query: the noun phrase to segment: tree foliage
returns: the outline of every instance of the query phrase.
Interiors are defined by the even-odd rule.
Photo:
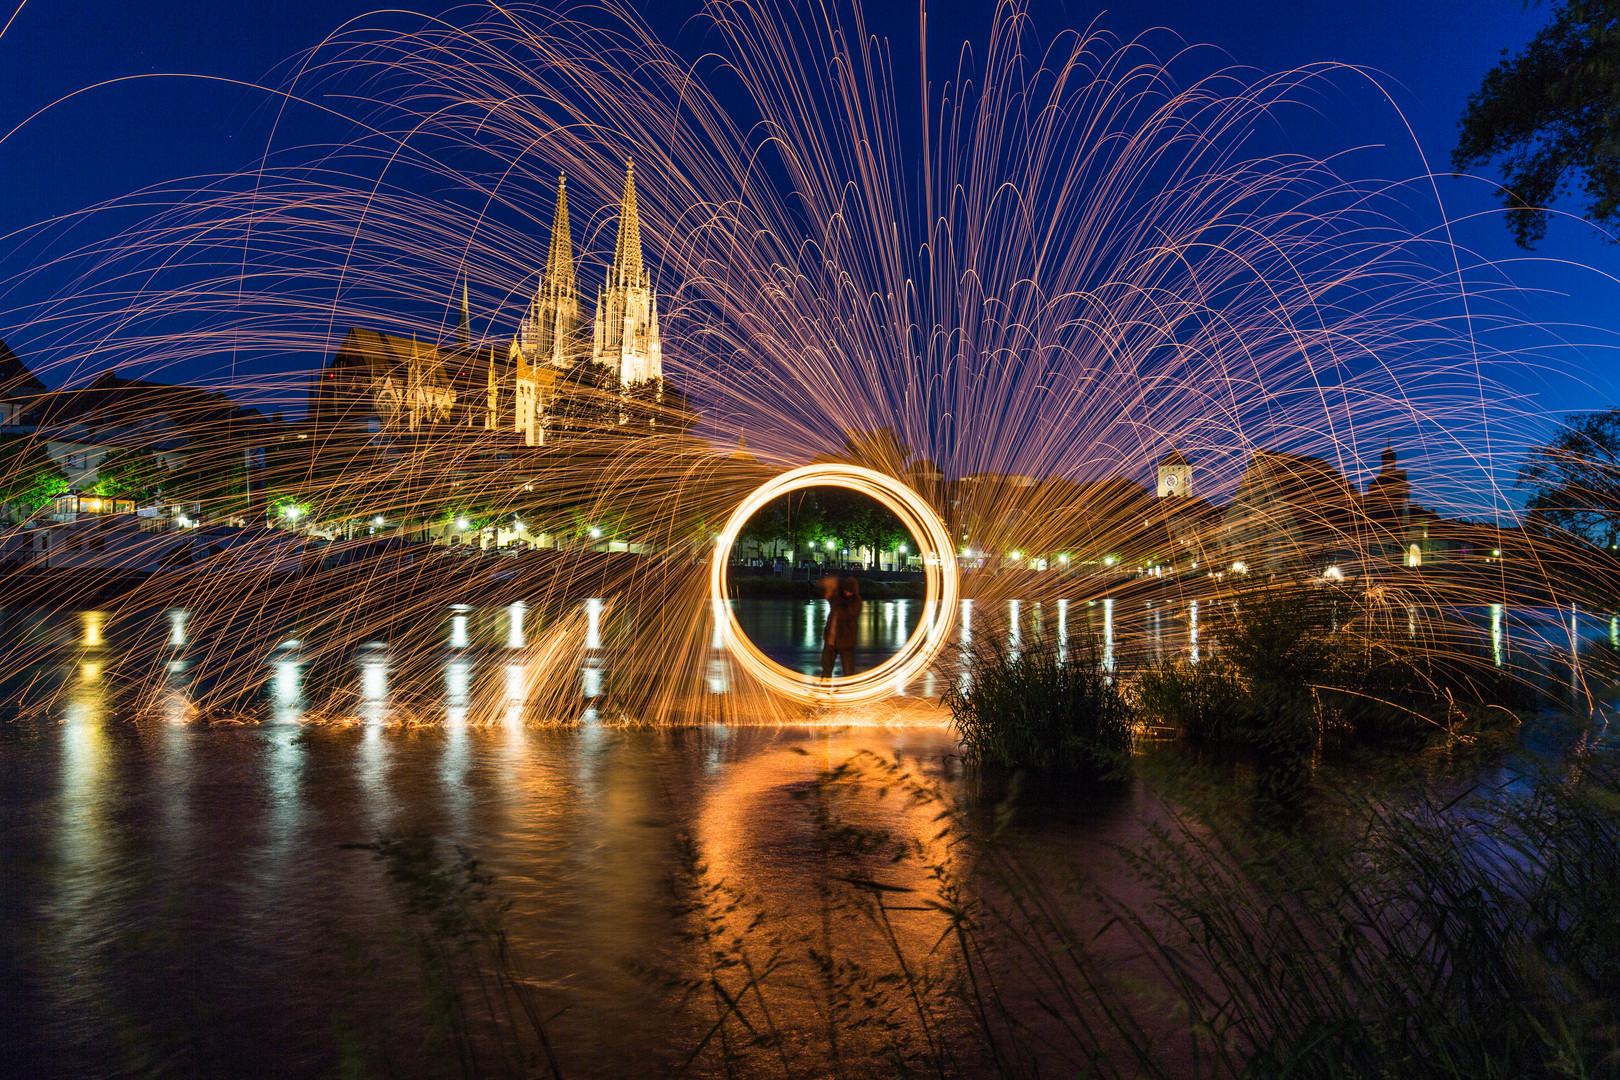
[[[44,443],[33,436],[21,434],[0,434],[0,503],[31,512],[67,488],[68,478],[49,456]]]
[[[134,500],[138,503],[149,503],[165,492],[170,482],[169,472],[151,450],[143,448],[123,448],[111,451],[102,459],[96,471],[95,493],[104,497]]]
[[[1607,548],[1620,542],[1620,408],[1603,412],[1576,414],[1549,444],[1531,449],[1522,463],[1518,475],[1519,485],[1530,490],[1527,506],[1529,523],[1544,530],[1555,529]]]
[[[794,549],[801,559],[811,551],[823,550],[830,541],[836,550],[870,548],[876,551],[893,551],[902,543],[915,543],[897,516],[865,494],[834,486],[821,486],[788,493],[773,500],[753,516],[738,539],[762,544],[778,542]]]
[[[1452,154],[1452,167],[1461,172],[1499,160],[1503,181],[1500,193],[1511,232],[1519,246],[1529,249],[1546,235],[1550,204],[1578,180],[1586,199],[1585,214],[1593,223],[1608,224],[1620,213],[1620,0],[1565,0],[1555,11],[1552,21],[1516,56],[1493,66],[1471,98],[1459,123],[1459,141]]]

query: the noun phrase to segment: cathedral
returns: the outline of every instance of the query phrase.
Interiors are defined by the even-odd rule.
[[[662,368],[656,297],[643,261],[633,163],[627,163],[614,256],[596,301],[592,337],[585,338],[587,312],[580,298],[572,247],[565,180],[559,181],[547,259],[536,291],[507,350],[472,344],[467,285],[461,283],[457,342],[443,347],[361,327],[351,329],[312,389],[309,419],[316,424],[362,428],[376,434],[457,427],[516,433],[529,446],[544,445],[564,376],[584,362],[593,362],[621,395],[646,385],[661,396]]]

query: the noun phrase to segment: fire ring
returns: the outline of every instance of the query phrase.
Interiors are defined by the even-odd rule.
[[[952,537],[937,512],[912,489],[889,476],[856,465],[825,463],[809,465],[784,473],[755,490],[732,514],[717,540],[711,571],[711,597],[715,621],[729,654],[747,672],[776,694],[806,703],[857,703],[878,699],[901,689],[926,670],[942,649],[953,626],[960,596],[960,581]],[[871,670],[826,680],[791,671],[765,656],[742,631],[729,604],[727,565],[736,536],[755,513],[777,496],[814,486],[836,486],[866,494],[893,512],[917,540],[924,568],[926,595],[920,624],[898,653]]]

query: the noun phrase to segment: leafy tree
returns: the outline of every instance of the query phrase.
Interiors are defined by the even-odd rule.
[[[845,488],[828,487],[815,490],[821,505],[829,537],[838,541],[841,546],[853,549],[867,547],[877,551],[891,550],[901,543],[910,540],[909,534],[894,514],[867,496]]]
[[[1586,198],[1585,216],[1595,223],[1609,224],[1620,212],[1620,0],[1566,0],[1556,8],[1553,18],[1519,55],[1493,66],[1471,98],[1459,123],[1459,141],[1451,156],[1453,168],[1462,172],[1500,159],[1503,182],[1500,193],[1511,232],[1520,247],[1529,248],[1545,236],[1549,215],[1546,207],[1578,177]]]
[[[44,443],[32,436],[21,434],[0,434],[0,502],[30,513],[67,488],[68,478],[49,456]]]
[[[893,476],[901,476],[915,453],[892,426],[883,426],[868,432],[843,431],[843,445],[838,453],[829,456],[832,460],[845,461],[864,466]]]
[[[1608,548],[1620,542],[1620,408],[1603,412],[1576,414],[1549,444],[1531,449],[1520,466],[1517,483],[1531,492],[1527,501],[1528,519],[1533,526],[1556,529]]]
[[[615,374],[607,364],[589,361],[580,361],[569,367],[558,381],[556,398],[551,409],[552,430],[558,438],[594,437],[618,427],[621,409]]]
[[[666,379],[647,380],[629,385],[624,391],[621,413],[627,434],[684,433],[696,425],[698,417],[686,396]]]
[[[108,498],[130,499],[140,503],[149,503],[165,491],[169,481],[168,471],[152,451],[145,448],[123,448],[111,451],[103,458],[96,471],[95,493]]]

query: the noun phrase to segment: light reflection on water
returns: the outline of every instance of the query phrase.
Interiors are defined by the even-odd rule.
[[[116,667],[120,685],[142,680],[155,690],[145,708],[177,724],[208,712],[209,688],[233,679],[248,688],[248,697],[233,701],[228,715],[292,725],[317,715],[376,728],[406,720],[468,725],[524,723],[531,689],[567,655],[575,656],[577,694],[588,709],[604,701],[613,673],[616,610],[601,600],[586,600],[569,614],[549,615],[521,603],[483,610],[460,604],[445,609],[437,636],[413,637],[412,627],[358,628],[378,637],[338,651],[309,639],[298,624],[258,630],[261,651],[229,621],[177,609],[112,619],[106,612],[5,613],[0,643],[11,655],[0,677],[0,717],[7,714],[6,688],[22,688],[11,698],[82,700],[99,693],[97,679]],[[1213,603],[1104,600],[1015,600],[987,608],[985,601],[961,600],[957,633],[940,663],[907,686],[896,682],[895,694],[934,700],[949,682],[968,688],[959,658],[979,644],[998,641],[1014,653],[1043,641],[1067,659],[1076,649],[1094,649],[1105,670],[1128,672],[1176,656],[1198,663],[1213,651],[1204,627]],[[1620,616],[1574,609],[1519,609],[1493,603],[1463,614],[1480,652],[1498,666],[1568,655],[1571,645],[1602,639],[1620,646]],[[740,628],[773,660],[804,675],[818,674],[828,607],[821,601],[742,599],[732,602]],[[925,618],[923,602],[901,599],[866,602],[858,630],[856,656],[860,668],[874,667],[899,649]],[[709,695],[731,694],[736,680],[719,631],[709,629],[699,688]],[[1404,622],[1411,635],[1428,632],[1425,613],[1409,607]],[[576,635],[574,651],[558,651],[555,631]],[[77,680],[64,681],[61,665],[69,663],[69,649]]]
[[[11,823],[4,835],[6,909],[26,960],[0,1019],[64,1049],[65,1075],[102,1076],[117,1066],[104,1033],[137,1017],[141,1031],[193,1030],[204,1014],[225,1047],[216,1075],[329,1075],[332,1024],[350,998],[330,970],[331,932],[368,933],[389,910],[376,865],[341,846],[389,831],[425,831],[471,847],[514,901],[515,940],[570,997],[559,1035],[578,1059],[571,1075],[630,1076],[669,1035],[649,988],[626,973],[624,961],[650,958],[667,938],[667,883],[675,834],[697,837],[716,871],[789,912],[814,891],[815,853],[800,797],[812,776],[860,749],[905,753],[927,776],[953,778],[951,733],[937,728],[798,731],[771,729],[621,730],[587,719],[572,732],[525,725],[529,646],[546,622],[535,610],[459,611],[466,641],[456,645],[454,622],[434,624],[438,724],[424,728],[397,725],[397,677],[409,650],[378,639],[322,661],[294,627],[277,628],[262,659],[271,725],[211,728],[191,723],[186,668],[214,645],[185,612],[156,612],[151,620],[169,692],[154,724],[134,719],[112,668],[138,626],[98,613],[59,613],[54,634],[36,618],[8,619],[6,633],[49,643],[24,669],[32,680],[55,681],[45,713],[9,721],[25,732],[0,754],[0,786]],[[961,642],[999,632],[1027,647],[1040,635],[1071,651],[1087,635],[1123,670],[1160,655],[1198,655],[1201,608],[1086,601],[1027,602],[999,609],[964,601]],[[1620,634],[1614,617],[1579,611],[1524,612],[1493,606],[1477,612],[1480,646],[1501,662],[1529,641],[1568,642],[1572,622],[1582,639]],[[776,601],[738,611],[792,663],[817,663],[824,616],[815,605]],[[338,669],[362,722],[346,729],[307,728],[296,723],[311,706],[310,674],[322,662]],[[916,628],[918,603],[873,602],[860,645],[876,656]],[[585,624],[595,643],[580,668],[581,692],[596,693],[610,663],[611,615],[599,604]],[[1069,847],[1127,842],[1135,825],[1098,810],[1062,840]],[[867,824],[908,829],[903,799],[863,810]],[[712,692],[726,693],[726,658],[711,656]],[[920,920],[906,930],[931,941],[939,930]],[[906,692],[937,693],[930,681]]]

